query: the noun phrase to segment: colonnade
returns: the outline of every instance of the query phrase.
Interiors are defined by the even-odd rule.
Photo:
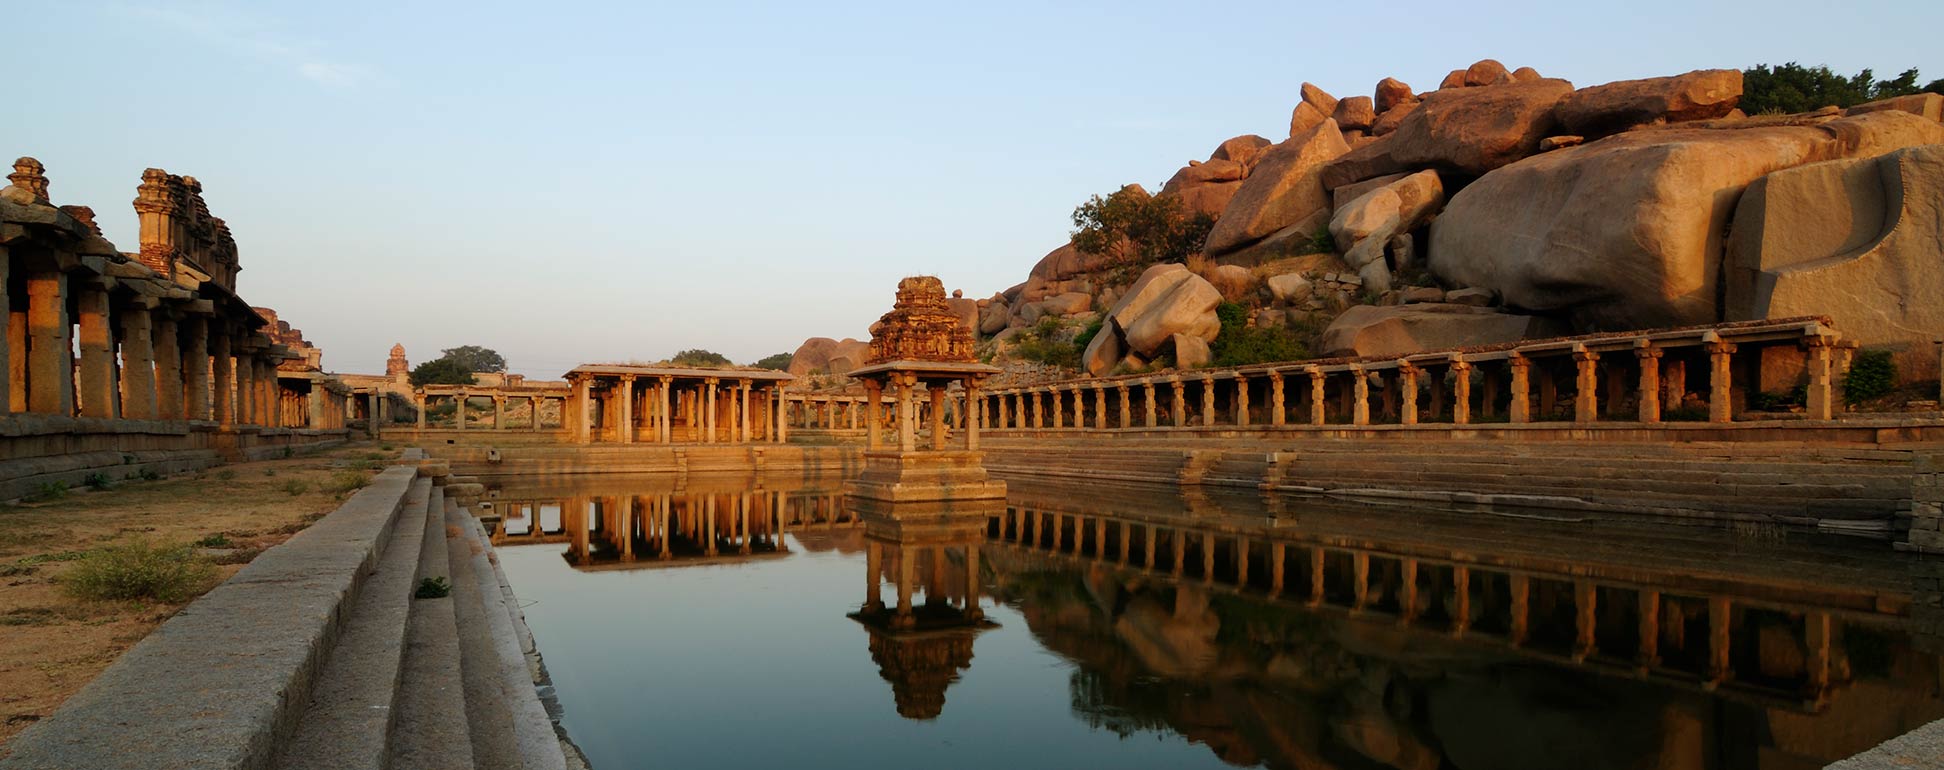
[[[1631,333],[1593,335],[1475,349],[1429,352],[1391,359],[1338,359],[1060,382],[995,390],[976,411],[989,429],[1099,430],[1350,425],[1463,425],[1476,422],[1632,422],[1655,425],[1671,419],[1731,423],[1756,391],[1785,371],[1803,388],[1805,416],[1815,420],[1830,420],[1841,397],[1838,384],[1854,352],[1822,319],[1794,319]]]
[[[490,425],[484,426],[486,430],[504,431],[514,429],[507,419],[507,402],[525,401],[529,408],[529,419],[523,430],[539,431],[547,428],[543,413],[546,404],[557,401],[564,416],[567,412],[572,393],[567,391],[524,388],[491,388],[473,389],[456,387],[421,387],[413,392],[417,428],[422,430],[429,427],[428,408],[436,398],[453,404],[452,428],[459,430],[478,429],[469,416],[469,401],[475,398],[486,398],[492,401]],[[389,424],[390,419],[388,401],[382,391],[374,391],[366,396],[373,401],[370,412],[380,424]]]
[[[0,350],[0,408],[9,413],[97,419],[209,421],[224,427],[341,427],[342,413],[328,403],[295,403],[320,385],[307,371],[302,377],[311,385],[286,394],[279,382],[278,364],[297,356],[266,334],[267,320],[235,294],[236,253],[226,226],[208,214],[195,179],[148,169],[134,206],[141,217],[141,251],[125,255],[103,238],[86,207],[55,207],[48,198],[49,182],[39,161],[21,157],[8,178],[22,203],[10,210],[32,216],[5,221],[0,236],[0,316],[7,328]]]
[[[568,423],[577,443],[724,443],[781,442],[787,439],[788,424],[782,417],[783,384],[792,378],[783,372],[612,366],[580,366],[566,375],[572,392],[566,402]]]
[[[1404,545],[1395,550],[1280,531],[1234,529],[1013,505],[989,523],[989,537],[1034,550],[1227,590],[1272,601],[1294,601],[1313,610],[1329,609],[1418,631],[1493,643],[1529,656],[1697,685],[1706,690],[1723,688],[1819,709],[1842,677],[1840,627],[1850,610],[1736,595],[1730,587],[1681,584],[1676,574],[1665,584],[1589,576],[1582,568],[1545,569],[1490,554],[1418,555],[1427,550]],[[1760,674],[1745,682],[1736,675],[1757,668],[1748,648],[1736,635],[1754,614],[1770,622],[1796,622],[1805,666],[1799,683],[1778,685]]]

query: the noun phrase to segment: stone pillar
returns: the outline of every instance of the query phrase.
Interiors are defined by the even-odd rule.
[[[1119,403],[1119,415],[1118,428],[1125,429],[1131,427],[1131,396],[1128,384],[1123,382],[1116,385]]]
[[[1805,389],[1805,409],[1807,420],[1828,420],[1833,418],[1832,358],[1831,351],[1833,341],[1830,337],[1818,335],[1804,340],[1803,344],[1806,350],[1807,383]]]
[[[753,437],[750,414],[752,383],[749,379],[741,379],[738,386],[739,396],[738,419],[739,443],[750,443]],[[855,426],[855,414],[853,409],[851,419],[853,429]]]
[[[1174,427],[1179,428],[1186,425],[1185,382],[1178,376],[1173,376],[1168,379],[1172,387],[1171,409]]]
[[[1042,429],[1046,427],[1046,421],[1044,411],[1044,400],[1042,391],[1035,390],[1028,393],[1031,409],[1031,424],[1034,429]]]
[[[1310,424],[1317,426],[1325,425],[1326,419],[1326,375],[1320,368],[1312,367],[1307,371],[1311,384],[1310,413]]]
[[[575,443],[584,444],[592,443],[591,415],[592,411],[592,378],[588,375],[582,375],[574,379],[573,410],[573,432]]]
[[[1710,422],[1723,423],[1732,422],[1734,414],[1732,399],[1732,373],[1731,369],[1732,357],[1737,348],[1734,344],[1723,342],[1717,340],[1707,343],[1707,349],[1710,355],[1710,379],[1709,418]]]
[[[27,279],[28,303],[28,335],[26,384],[27,408],[34,413],[68,415],[75,411],[72,360],[71,326],[67,311],[68,278],[64,273],[50,272],[31,273]]]
[[[96,286],[81,286],[77,293],[80,359],[80,405],[83,416],[101,419],[111,419],[118,416],[117,404],[119,400],[113,335],[110,323],[110,298],[107,289]]]
[[[502,393],[495,393],[491,395],[493,403],[493,430],[502,431],[506,429],[506,417],[505,404],[506,396]]]
[[[1461,425],[1470,423],[1470,407],[1471,397],[1470,376],[1472,365],[1454,354],[1448,368],[1453,378],[1453,425]]]
[[[1638,422],[1651,424],[1662,422],[1660,366],[1663,351],[1642,340],[1636,343],[1635,353],[1639,369],[1638,394]]]
[[[866,434],[866,450],[879,450],[882,445],[880,406],[883,386],[876,380],[866,380],[864,384],[866,395],[865,412]]]
[[[153,315],[153,343],[155,359],[156,401],[155,417],[166,420],[181,420],[186,418],[184,391],[183,355],[179,334],[179,323],[171,313],[160,312]]]
[[[1154,382],[1150,380],[1142,383],[1144,390],[1144,425],[1148,428],[1153,428],[1157,426],[1158,422],[1156,391]]]
[[[916,382],[906,377],[901,376],[894,384],[897,388],[897,420],[900,451],[911,452],[916,450],[915,406],[913,390]]]
[[[1286,415],[1284,381],[1280,371],[1271,371],[1268,375],[1270,383],[1270,390],[1271,425],[1280,427],[1286,424]]]
[[[467,402],[470,394],[462,390],[453,396],[455,408],[454,415],[456,429],[462,431],[466,429],[467,423]]]
[[[275,363],[267,358],[258,358],[256,364],[258,373],[257,382],[262,394],[258,402],[261,406],[262,424],[267,427],[282,427],[281,391]],[[335,401],[333,414],[341,415],[343,411],[344,401],[340,398]],[[341,427],[333,424],[332,428]]]
[[[1574,405],[1576,422],[1593,422],[1598,420],[1598,403],[1597,394],[1599,353],[1581,347],[1572,353],[1577,368],[1576,391]]]
[[[1249,386],[1246,377],[1238,372],[1235,378],[1236,393],[1235,412],[1235,425],[1246,428],[1251,423]]]
[[[657,382],[656,396],[657,400],[656,409],[657,440],[664,444],[672,443],[672,404],[671,395],[673,378],[669,376],[660,376]],[[781,425],[775,434],[779,441],[782,434]],[[781,391],[779,386],[777,390],[780,401]]]
[[[789,425],[788,416],[788,394],[780,385],[776,389],[777,397],[777,410],[775,418],[775,437],[776,443],[786,443]],[[873,424],[872,429],[874,435],[879,426]]]
[[[1397,363],[1398,381],[1401,398],[1400,425],[1416,425],[1418,421],[1418,384],[1417,380],[1420,370],[1408,361],[1399,358]]]
[[[1642,674],[1660,665],[1661,660],[1658,651],[1660,632],[1659,624],[1661,609],[1661,594],[1659,590],[1642,589],[1637,592],[1636,610],[1638,621],[1638,639],[1636,659]]]
[[[1093,427],[1097,429],[1104,429],[1108,427],[1107,420],[1108,409],[1104,386],[1096,382],[1092,387],[1095,407],[1095,418]]]
[[[617,443],[625,444],[634,443],[635,434],[634,395],[634,383],[637,376],[630,374],[624,374],[619,376],[613,396],[618,399],[618,418],[615,426]]]
[[[184,318],[179,327],[179,334],[184,344],[183,375],[184,399],[187,418],[191,420],[211,420],[211,383],[208,320],[205,316],[191,315]]]
[[[157,415],[157,377],[155,367],[155,349],[152,336],[152,317],[150,308],[132,306],[123,309],[118,315],[122,341],[122,357],[121,408],[122,416],[129,419],[155,419]]]
[[[1202,423],[1205,428],[1215,427],[1217,423],[1215,383],[1213,377],[1205,374],[1201,379],[1202,413]]]
[[[1353,380],[1353,389],[1352,424],[1359,426],[1368,425],[1370,420],[1368,376],[1364,369],[1358,365],[1352,365],[1349,374]]]
[[[931,449],[936,450],[944,450],[946,446],[947,429],[944,417],[945,389],[942,384],[927,384],[930,406]]]
[[[1057,430],[1064,427],[1065,398],[1062,389],[1057,386],[1048,388],[1051,400],[1051,427]]]
[[[1511,381],[1508,410],[1509,421],[1513,423],[1527,423],[1531,420],[1530,397],[1530,360],[1523,356],[1515,353],[1508,360]]]
[[[413,396],[415,409],[417,413],[416,422],[416,429],[423,431],[427,426],[427,420],[426,409],[427,403],[423,391],[414,391]]]
[[[238,414],[234,381],[235,375],[231,336],[228,327],[219,321],[216,326],[209,329],[211,358],[212,406],[215,420],[222,426],[236,425]]]
[[[966,403],[973,413],[967,421],[965,440],[965,446],[968,451],[978,451],[981,426],[984,422],[984,398],[980,391],[976,380],[968,379],[965,383],[967,397]]]

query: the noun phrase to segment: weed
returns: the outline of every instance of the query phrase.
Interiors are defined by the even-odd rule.
[[[1895,386],[1897,367],[1889,350],[1866,350],[1858,353],[1842,381],[1843,395],[1848,404],[1855,405],[1877,399],[1889,394]]]
[[[79,560],[85,556],[87,552],[77,551],[64,551],[59,552],[29,555],[17,561],[19,565],[31,565],[52,562],[63,562]]]
[[[274,477],[277,475],[275,468],[265,468],[263,475],[266,477]]]
[[[194,541],[193,545],[203,548],[227,548],[231,546],[232,542],[228,536],[221,533],[206,536]]]
[[[430,577],[421,580],[415,592],[414,597],[420,599],[444,598],[450,595],[451,587],[447,579],[443,577]]]
[[[220,565],[227,565],[246,564],[262,553],[264,549],[258,548],[238,548],[213,556],[211,561]]]
[[[221,481],[233,481],[236,477],[236,472],[232,469],[224,469],[216,473],[216,478]]]
[[[281,486],[282,490],[292,497],[303,495],[310,491],[313,488],[309,482],[299,479],[288,479]]]
[[[158,472],[151,468],[144,468],[139,471],[138,476],[141,480],[148,481],[156,481],[162,478]]]
[[[57,481],[49,481],[38,485],[35,492],[26,499],[31,501],[38,502],[60,500],[67,496],[69,489],[65,482]]]
[[[87,475],[84,479],[83,484],[93,491],[104,491],[112,487],[113,482],[106,473],[96,472]]]
[[[289,446],[284,446],[282,453],[282,457],[286,459],[294,456],[294,448]]]
[[[340,496],[362,488],[369,483],[369,478],[365,473],[354,470],[336,472],[323,487],[324,491]]]
[[[215,565],[186,546],[161,546],[139,541],[88,551],[60,580],[67,591],[78,598],[96,600],[132,600],[149,599],[172,603],[183,601],[198,595],[213,585],[217,575]]]
[[[1313,233],[1307,243],[1308,253],[1333,253],[1337,250],[1334,239],[1327,226]]]

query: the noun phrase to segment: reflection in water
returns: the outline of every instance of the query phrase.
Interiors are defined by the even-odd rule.
[[[558,681],[570,731],[602,766],[669,765],[842,767],[860,764],[1183,767],[1217,764],[1299,768],[1816,768],[1944,715],[1937,640],[1909,637],[1910,577],[1902,561],[1875,548],[1749,531],[1737,534],[1560,517],[1555,520],[1160,488],[1015,484],[1008,504],[983,511],[847,509],[829,485],[655,480],[612,480],[554,488],[511,481],[498,491],[502,555]],[[714,725],[781,725],[774,741],[712,739]],[[864,628],[868,653],[829,620],[841,613]],[[623,568],[682,564],[703,569],[633,573]],[[853,588],[859,567],[867,574],[862,607]],[[527,558],[517,542],[553,544]]]
[[[938,717],[943,711],[946,690],[971,663],[974,637],[997,624],[987,621],[979,601],[982,574],[979,557],[988,523],[1004,509],[1003,501],[899,503],[854,499],[850,501],[866,531],[866,598],[861,608],[848,616],[863,625],[870,635],[869,649],[882,677],[891,684],[899,716],[924,721]],[[885,573],[893,575],[897,603],[888,609],[881,596]],[[914,591],[923,589],[924,604],[913,606]]]

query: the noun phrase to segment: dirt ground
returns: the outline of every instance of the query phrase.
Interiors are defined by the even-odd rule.
[[[102,490],[79,488],[56,497],[0,505],[0,745],[57,707],[184,604],[77,600],[61,589],[60,578],[82,551],[142,539],[157,545],[203,542],[203,551],[217,562],[225,579],[263,550],[284,541],[330,511],[349,493],[329,489],[342,473],[357,472],[368,478],[399,451],[371,443],[359,443],[286,459],[222,465],[194,474],[151,481],[129,480]]]

